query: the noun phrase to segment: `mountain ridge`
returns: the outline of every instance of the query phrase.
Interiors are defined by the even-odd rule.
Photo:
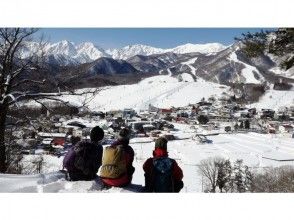
[[[110,57],[114,59],[126,60],[134,56],[139,55],[146,55],[161,54],[169,52],[174,53],[181,54],[194,52],[198,52],[206,54],[220,52],[218,51],[222,50],[228,47],[219,43],[195,44],[190,43],[167,49],[158,48],[146,45],[140,44],[129,45],[121,48],[113,49],[104,49],[96,45],[91,42],[85,42],[78,44],[65,40],[63,40],[55,43],[46,43],[43,49],[44,55],[47,57],[55,58],[56,62],[60,61],[61,65],[73,65],[87,63],[91,62],[98,59],[102,57]],[[38,45],[36,42],[27,42],[24,49],[23,53],[25,54],[24,57],[28,56],[30,51],[35,51]]]

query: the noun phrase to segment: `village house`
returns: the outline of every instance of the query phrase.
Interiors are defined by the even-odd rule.
[[[260,114],[260,118],[272,118],[273,119],[275,115],[275,111],[271,109],[262,109]]]
[[[53,145],[59,145],[63,146],[65,144],[66,134],[64,133],[51,133],[39,132],[37,135],[39,140],[40,138],[43,142],[45,138],[48,142],[50,138],[51,140],[52,138],[51,143]]]
[[[135,116],[137,114],[135,110],[133,109],[124,109],[122,113],[122,117],[125,118],[131,118]]]
[[[212,106],[212,103],[204,100],[201,101],[196,104],[199,106]]]
[[[164,109],[159,109],[158,113],[162,116],[169,116],[172,112],[173,114],[173,110],[171,109],[166,109],[162,108]]]
[[[292,135],[293,131],[293,126],[289,124],[283,124],[279,126],[279,131],[282,133],[291,133]]]

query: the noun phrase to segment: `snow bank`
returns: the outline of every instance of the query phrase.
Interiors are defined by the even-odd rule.
[[[60,172],[52,172],[52,173],[33,175],[20,175],[0,174],[0,192],[19,192],[42,193],[49,193],[58,192],[65,193],[69,192],[70,193],[74,192],[85,193],[97,192],[104,193],[115,193],[117,192],[122,193],[126,193],[139,192],[143,189],[141,185],[130,184],[130,186],[123,188],[118,188],[114,187],[107,189],[103,188],[99,177],[92,181],[77,181],[75,182],[67,181],[64,174]]]

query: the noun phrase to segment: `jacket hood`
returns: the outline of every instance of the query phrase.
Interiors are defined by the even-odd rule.
[[[153,152],[153,156],[156,157],[167,157],[168,155],[168,153],[166,149],[159,148],[155,148],[155,150]]]
[[[125,147],[129,145],[129,139],[118,139],[110,146],[114,146],[123,145]]]

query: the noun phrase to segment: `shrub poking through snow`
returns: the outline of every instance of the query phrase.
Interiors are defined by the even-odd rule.
[[[257,173],[254,175],[253,180],[253,192],[264,192],[268,193],[273,192],[277,193],[278,192],[280,193],[285,192],[283,193],[290,192],[294,192],[294,167],[292,166],[280,166],[282,167],[268,168],[264,169],[263,172]]]

